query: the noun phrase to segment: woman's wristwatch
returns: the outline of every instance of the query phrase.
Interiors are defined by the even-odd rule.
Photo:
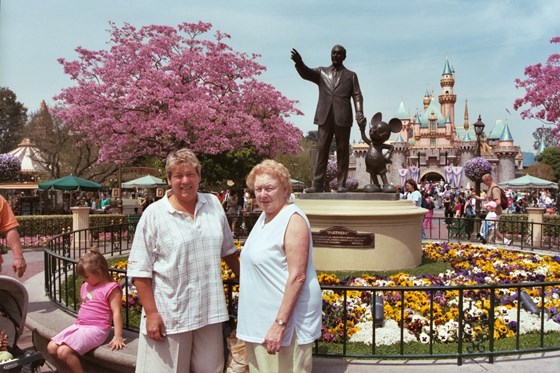
[[[276,319],[275,322],[280,326],[285,326],[286,324],[286,322],[281,319]]]

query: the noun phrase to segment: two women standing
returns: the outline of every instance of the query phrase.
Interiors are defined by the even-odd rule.
[[[239,263],[231,231],[223,208],[215,195],[197,192],[202,177],[200,163],[191,150],[183,149],[169,154],[166,164],[167,179],[170,189],[162,199],[148,207],[138,223],[128,264],[128,275],[133,277],[143,307],[136,372],[222,372],[224,362],[221,323],[228,319],[221,275],[220,259],[223,258],[235,274],[239,274]],[[241,254],[241,277],[237,337],[247,342],[248,361],[251,372],[311,372],[312,362],[311,343],[320,336],[322,316],[322,296],[311,257],[312,249],[310,225],[303,211],[288,202],[291,192],[290,177],[286,168],[277,162],[268,160],[256,166],[248,176],[248,186],[254,190],[257,201],[263,212],[247,240]]]

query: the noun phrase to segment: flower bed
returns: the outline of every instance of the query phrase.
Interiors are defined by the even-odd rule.
[[[382,291],[386,287],[397,287],[427,286],[440,288],[447,286],[560,281],[560,257],[543,256],[477,246],[448,243],[441,244],[431,243],[423,248],[425,257],[449,263],[454,269],[438,275],[409,276],[405,272],[386,277],[366,275],[348,279],[343,283],[334,276],[319,274],[321,284],[341,284],[353,286],[375,286],[384,300],[385,325],[376,329],[376,345],[390,345],[400,341],[401,307],[404,301],[404,326],[407,331],[404,335],[404,342],[452,342],[457,341],[459,309],[458,291],[438,290],[433,293],[433,308],[430,310],[430,293],[426,291],[407,291],[403,300],[400,291]],[[523,309],[520,310],[521,328],[517,324],[518,295],[515,289],[500,288],[498,312],[494,320],[494,339],[513,337],[516,332],[523,334],[540,330],[540,317]],[[347,332],[350,342],[372,343],[371,292],[351,292],[347,296],[349,322]],[[339,314],[342,307],[342,294],[333,291],[324,293],[324,310],[323,341],[342,342],[342,321],[330,316]],[[473,291],[464,299],[465,315],[469,322],[487,321],[490,298],[488,290]],[[548,288],[544,298],[545,315],[544,332],[560,332],[560,290]],[[541,307],[543,297],[538,288],[527,290],[537,307]],[[480,337],[476,333],[485,333],[481,325],[471,329],[467,326],[464,332],[474,338]],[[430,336],[430,311],[433,319],[432,332]]]

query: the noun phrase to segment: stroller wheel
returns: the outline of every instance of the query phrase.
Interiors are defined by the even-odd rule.
[[[42,371],[41,366],[32,367],[34,366],[31,364],[27,364],[23,366],[21,370],[21,373],[41,373]]]

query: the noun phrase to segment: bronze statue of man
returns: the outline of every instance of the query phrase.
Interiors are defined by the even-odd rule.
[[[323,192],[325,188],[325,176],[329,155],[329,150],[333,137],[336,137],[337,161],[337,192],[346,192],[346,182],[348,174],[350,132],[353,120],[352,107],[349,99],[353,99],[357,122],[360,128],[365,128],[366,122],[363,112],[363,99],[356,73],[349,70],[343,65],[346,55],[345,48],[336,44],[331,51],[331,65],[327,67],[310,68],[306,66],[297,50],[292,49],[291,58],[295,63],[296,70],[303,79],[308,80],[318,85],[319,91],[319,96],[313,124],[318,124],[318,157],[312,186],[305,191],[312,193]]]

